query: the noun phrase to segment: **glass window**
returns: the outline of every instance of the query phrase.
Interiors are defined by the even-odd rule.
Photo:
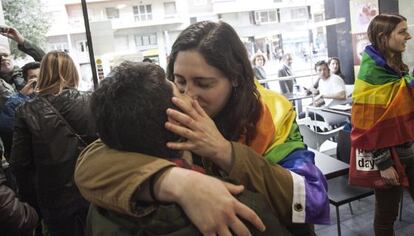
[[[176,7],[176,3],[174,2],[164,2],[164,7],[165,15],[168,16],[175,15],[177,12]]]
[[[277,10],[269,10],[265,11],[256,11],[255,13],[256,23],[271,23],[278,22],[277,15]]]
[[[133,6],[133,10],[134,18],[135,21],[141,21],[152,20],[152,9],[151,5],[140,5],[138,6]]]
[[[153,45],[157,45],[157,37],[156,33],[151,33],[153,34],[140,35],[136,34],[135,37],[135,42],[137,47],[149,46]]]
[[[107,19],[115,19],[119,18],[119,9],[118,9],[114,7],[107,7],[109,8],[105,8],[106,12]]]

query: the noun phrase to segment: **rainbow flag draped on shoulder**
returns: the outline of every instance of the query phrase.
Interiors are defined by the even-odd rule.
[[[395,146],[410,141],[414,141],[414,90],[412,85],[413,81],[412,77],[408,75],[400,76],[391,68],[387,65],[385,59],[371,46],[367,46],[362,57],[361,67],[355,85],[353,94],[352,117],[352,122],[353,128],[351,134],[352,146],[355,148],[369,150]]]
[[[284,96],[266,89],[257,83],[257,86],[261,96],[262,106],[262,114],[257,124],[257,135],[249,146],[262,155],[272,164],[278,164],[291,171],[294,184],[294,191],[292,210],[292,222],[297,223],[330,224],[329,201],[327,195],[327,184],[324,176],[314,163],[314,153],[306,149],[297,125],[295,121],[296,115],[290,102]],[[305,207],[301,209],[297,208],[298,204]]]

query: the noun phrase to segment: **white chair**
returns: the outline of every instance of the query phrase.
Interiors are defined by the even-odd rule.
[[[332,141],[328,139],[330,139],[337,136],[340,130],[341,130],[345,127],[342,126],[332,130],[329,130],[330,126],[326,122],[313,120],[309,117],[304,117],[306,118],[296,120],[305,143],[309,147],[317,150],[331,156],[336,155],[337,142]],[[320,132],[316,131],[318,127],[321,130],[327,130],[329,131]]]
[[[322,111],[322,107],[308,106],[306,108],[306,112],[307,114],[312,113],[317,114],[323,117],[324,121],[330,126],[330,129],[335,126],[339,124],[343,124],[344,122],[348,121],[348,117],[343,115],[335,114],[328,112]]]

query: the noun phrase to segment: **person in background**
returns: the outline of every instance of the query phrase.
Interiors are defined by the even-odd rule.
[[[26,83],[31,80],[37,80],[38,76],[39,78],[40,67],[40,63],[38,62],[28,62],[30,63],[26,63],[22,68],[22,73]]]
[[[162,68],[155,64],[128,62],[124,62],[109,73],[111,74],[101,82],[100,87],[92,95],[90,105],[101,140],[110,147],[117,150],[155,156],[168,160],[180,167],[212,175],[209,171],[194,163],[190,152],[182,152],[170,149],[164,144],[170,141],[175,141],[181,138],[168,130],[163,126],[167,119],[166,109],[175,107],[171,100],[174,95],[190,101],[185,95],[180,93],[174,83],[165,79],[165,74]],[[127,235],[146,235],[150,234],[165,235],[199,235],[200,233],[176,204],[168,204],[157,204],[157,209],[150,214],[140,217],[133,217],[100,207],[91,206],[88,216],[87,235],[118,235],[126,229],[131,233]],[[265,200],[260,194],[245,191],[236,197],[255,211],[267,226],[265,232],[260,232],[250,225],[249,229],[253,235],[267,235],[272,236],[276,234],[290,235],[286,228],[281,225],[279,221],[273,214]],[[160,223],[163,219],[169,219],[167,223]],[[104,166],[108,163],[103,160],[100,165]],[[148,203],[137,203],[138,207]],[[123,176],[124,172],[114,173]],[[78,162],[82,162],[82,158],[78,158]]]
[[[339,58],[335,57],[330,57],[332,58],[329,58],[327,63],[328,63],[329,68],[330,72],[339,76],[345,81],[345,76],[342,74],[341,69],[340,62]],[[314,89],[318,89],[320,77],[318,77],[318,78],[314,84],[313,87]]]
[[[319,76],[318,81],[319,79],[318,85],[318,89],[308,89],[309,92],[310,90],[313,94],[318,95],[313,99],[315,100],[314,105],[319,107],[324,105],[329,106],[339,104],[346,102],[346,95],[345,84],[341,77],[331,72],[328,65],[325,61],[320,61],[315,64],[315,69]]]
[[[182,31],[173,45],[167,70],[167,78],[175,83],[180,92],[194,99],[190,105],[177,97],[173,97],[172,101],[181,111],[174,109],[167,109],[168,120],[165,124],[166,128],[184,138],[183,142],[168,142],[166,146],[174,150],[192,151],[195,163],[213,171],[219,176],[223,175],[240,182],[248,189],[264,195],[273,212],[294,235],[315,235],[312,224],[327,224],[329,220],[329,205],[326,189],[326,181],[322,173],[314,164],[314,154],[306,149],[295,121],[296,116],[290,103],[285,97],[264,88],[255,81],[253,70],[248,58],[246,49],[234,29],[228,23],[203,21],[191,25]],[[204,175],[199,175],[195,172],[171,166],[171,162],[157,158],[140,156],[110,149],[98,141],[88,147],[81,155],[82,161],[78,163],[75,175],[76,182],[84,197],[98,206],[104,205],[116,211],[135,216],[141,212],[130,203],[145,197],[145,190],[153,187],[155,200],[173,202],[180,205],[197,228],[204,234],[230,235],[230,229],[237,235],[250,235],[240,219],[245,219],[257,226],[256,216],[245,214],[247,209],[234,206],[242,206],[229,194],[242,191],[239,186],[223,187],[223,183]],[[99,164],[104,160],[111,163],[104,165],[127,176],[132,175],[135,181],[122,181],[126,178],[104,179]],[[150,177],[155,175],[155,180],[149,181]],[[115,156],[125,161],[115,160]],[[105,172],[104,176],[113,176]]]
[[[402,54],[406,49],[406,42],[412,38],[408,31],[406,18],[400,15],[381,14],[374,17],[368,27],[368,37],[371,43],[363,52],[360,68],[353,94],[351,139],[352,147],[352,153],[357,159],[359,150],[364,150],[370,156],[379,170],[383,181],[386,186],[382,188],[375,188],[375,214],[373,223],[375,235],[380,236],[394,235],[394,223],[397,218],[401,193],[402,172],[407,176],[409,184],[408,191],[414,200],[414,124],[412,120],[414,113],[413,79],[409,74],[409,69],[402,59]],[[405,170],[397,170],[391,157],[398,158],[405,166]]]
[[[344,79],[345,81],[345,76],[343,75],[341,71],[341,67],[339,58],[335,57],[330,57],[328,61],[329,68],[331,72],[332,73],[337,75],[341,77],[343,81]]]
[[[261,53],[256,53],[256,54],[253,58],[252,63],[254,70],[256,78],[265,88],[269,89],[268,84],[267,82],[262,82],[260,81],[265,80],[267,79],[266,74],[266,70],[265,72],[264,66],[266,62],[266,60],[265,56]]]
[[[22,70],[17,66],[15,66],[9,48],[4,45],[0,45],[0,78],[7,82],[19,91],[27,84],[23,76]],[[22,36],[17,29],[7,26],[1,26],[1,30],[0,34],[11,39],[17,43],[19,50],[31,56],[35,61],[40,62],[45,54],[43,50],[33,44]]]
[[[78,91],[79,74],[73,61],[67,53],[59,51],[51,51],[43,58],[36,87],[38,94],[34,99],[22,105],[17,109],[13,136],[13,143],[10,162],[22,199],[26,201],[40,209],[40,213],[51,235],[83,235],[89,203],[82,198],[73,180],[73,175],[76,161],[81,150],[89,143],[96,139],[96,129],[90,113],[88,105],[90,94]]]
[[[8,171],[9,167],[8,163],[5,159],[3,155],[3,146],[0,138],[0,153],[1,157],[0,176],[0,229],[1,235],[6,235],[21,236],[25,235],[30,236],[34,235],[34,232],[38,224],[38,216],[35,209],[33,209],[30,205],[26,203],[21,201],[17,196],[16,191],[12,188],[15,186],[10,186],[10,179],[7,178],[6,171]]]
[[[293,75],[292,70],[291,65],[292,67],[292,61],[293,61],[291,53],[287,53],[282,56],[282,65],[280,69],[278,71],[278,78],[294,76]],[[291,94],[294,92],[293,90],[295,83],[296,85],[296,80],[294,79],[291,79],[287,80],[280,80],[279,83],[282,95],[283,94]]]

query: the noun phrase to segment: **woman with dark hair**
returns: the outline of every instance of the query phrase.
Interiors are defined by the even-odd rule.
[[[188,150],[194,154],[195,163],[202,165],[217,176],[228,176],[246,186],[247,189],[263,194],[278,218],[296,235],[314,235],[313,229],[309,224],[325,224],[329,222],[329,206],[326,190],[326,181],[320,170],[315,167],[313,152],[307,151],[295,121],[295,113],[289,101],[281,95],[265,89],[254,80],[254,73],[244,46],[234,29],[226,23],[198,22],[184,29],[173,45],[167,69],[167,78],[175,83],[180,92],[194,99],[190,104],[175,96],[171,101],[182,110],[166,109],[170,120],[164,125],[167,129],[185,138],[182,142],[170,142],[166,145],[173,150]],[[83,195],[96,205],[113,209],[132,215],[137,214],[129,207],[120,207],[121,203],[114,202],[110,194],[98,199],[95,194],[96,184],[90,177],[95,178],[87,166],[97,166],[97,159],[105,158],[112,153],[128,159],[128,166],[119,169],[130,169],[131,165],[146,172],[147,176],[141,174],[140,181],[130,188],[138,190],[133,196],[143,194],[144,190],[136,188],[140,185],[145,186],[146,178],[158,172],[154,185],[148,183],[149,189],[153,188],[154,198],[165,201],[174,201],[181,205],[189,217],[203,234],[231,235],[226,231],[239,228],[241,222],[233,216],[235,211],[228,213],[228,217],[223,218],[214,205],[206,209],[206,205],[221,199],[204,201],[200,198],[191,198],[198,203],[192,206],[186,206],[186,199],[202,192],[209,193],[209,197],[218,197],[218,193],[201,183],[193,183],[190,189],[173,184],[178,182],[185,187],[192,180],[191,173],[177,174],[177,168],[149,167],[148,163],[162,162],[148,157],[146,167],[138,166],[138,156],[131,155],[128,157],[99,143],[93,143],[81,157],[83,162],[78,164],[75,176],[78,185]],[[121,189],[114,190],[119,183],[109,181],[99,185],[100,192],[108,193],[110,185],[112,190],[120,195]],[[108,153],[92,151],[99,150],[111,150]],[[185,189],[185,197],[182,190],[178,195],[172,193]],[[193,210],[203,206],[203,212]],[[238,224],[230,224],[229,217]],[[215,217],[216,223],[210,221],[210,217]],[[118,162],[110,165],[115,166],[123,165]],[[124,200],[132,197],[123,195]],[[181,175],[187,178],[178,180]],[[137,161],[134,166],[131,161]],[[232,210],[231,206],[225,208]]]
[[[331,72],[339,76],[344,80],[345,80],[345,76],[343,75],[341,71],[341,67],[339,58],[335,57],[330,57],[328,61],[329,68]]]
[[[96,139],[95,127],[92,121],[88,107],[89,94],[80,92],[76,89],[79,81],[79,76],[75,64],[67,53],[58,51],[52,51],[45,55],[41,63],[40,72],[36,88],[39,96],[17,108],[11,158],[10,162],[12,169],[15,174],[20,193],[24,200],[38,207],[51,235],[83,235],[87,212],[89,204],[83,199],[74,183],[73,176],[76,161],[79,154],[84,146]]]
[[[376,235],[394,235],[393,225],[398,213],[398,209],[402,186],[407,184],[407,178],[409,184],[408,191],[414,198],[414,124],[412,120],[414,113],[413,98],[413,79],[409,74],[408,66],[402,60],[402,54],[406,48],[406,42],[412,38],[408,31],[406,18],[399,15],[380,14],[373,19],[368,28],[368,36],[371,44],[365,48],[360,69],[353,94],[352,119],[353,128],[351,133],[352,149],[352,159],[356,161],[371,157],[375,165],[374,170],[379,170],[382,181],[366,178],[356,182],[352,170],[350,174],[350,184],[362,185],[366,184],[375,188],[375,207],[374,230]],[[405,170],[399,168],[397,164],[399,161],[407,166]]]

